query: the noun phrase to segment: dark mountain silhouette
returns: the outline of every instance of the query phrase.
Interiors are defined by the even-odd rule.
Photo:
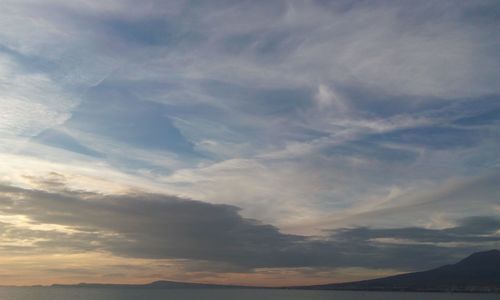
[[[403,274],[383,278],[353,282],[332,284],[296,287],[302,289],[320,289],[343,290],[391,290],[414,291],[464,291],[477,292],[482,291],[487,292],[491,291],[500,292],[500,250],[491,250],[489,251],[475,253],[455,264],[447,265],[427,271]]]

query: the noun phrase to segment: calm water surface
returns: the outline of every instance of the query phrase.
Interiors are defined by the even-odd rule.
[[[283,300],[287,299],[292,300],[359,300],[363,299],[398,300],[409,300],[418,299],[441,300],[453,299],[474,300],[500,299],[500,295],[496,294],[453,294],[437,293],[363,292],[329,291],[315,291],[238,289],[234,290],[204,289],[187,289],[165,290],[136,289],[102,288],[95,289],[91,288],[0,288],[0,299],[3,300],[175,300]]]

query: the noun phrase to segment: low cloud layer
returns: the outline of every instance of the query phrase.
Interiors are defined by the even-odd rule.
[[[24,254],[104,251],[120,257],[154,259],[178,259],[190,261],[191,268],[203,268],[207,271],[236,270],[243,272],[258,268],[339,267],[388,268],[404,270],[413,270],[449,263],[475,250],[493,248],[500,243],[500,218],[480,216],[460,220],[453,227],[442,229],[428,229],[415,227],[382,229],[363,227],[337,229],[326,232],[324,236],[309,236],[284,234],[276,227],[242,217],[235,206],[210,204],[193,200],[156,194],[132,193],[125,195],[103,195],[94,193],[62,190],[56,193],[39,190],[30,190],[4,185],[0,187],[0,212],[5,216],[22,216],[26,218],[24,227],[14,223],[2,223],[2,238],[12,241],[10,245],[3,245],[0,251]],[[51,230],[34,229],[29,226],[44,225],[61,227]]]

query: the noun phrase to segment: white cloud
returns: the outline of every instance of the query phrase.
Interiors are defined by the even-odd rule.
[[[62,123],[70,116],[71,109],[79,102],[68,93],[64,92],[54,81],[44,74],[24,71],[20,65],[15,62],[7,55],[0,55],[0,109],[1,113],[0,126],[0,134],[6,138],[12,138],[17,136],[26,138],[34,136],[46,129]],[[3,149],[9,146],[1,142]]]

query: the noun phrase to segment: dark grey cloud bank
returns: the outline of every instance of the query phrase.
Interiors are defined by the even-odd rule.
[[[3,246],[0,251],[10,253],[58,253],[94,251],[105,251],[123,257],[155,259],[178,259],[190,261],[191,268],[203,268],[209,271],[249,271],[254,268],[269,267],[342,267],[395,268],[403,270],[414,270],[451,262],[470,252],[500,245],[500,219],[492,216],[477,216],[460,220],[454,227],[443,229],[429,229],[414,227],[381,229],[365,227],[342,228],[327,232],[326,236],[320,237],[284,234],[276,227],[242,217],[235,206],[211,204],[193,200],[157,194],[135,193],[124,195],[104,195],[93,193],[63,190],[56,192],[23,189],[2,184],[0,188],[0,212],[5,215],[23,215],[28,217],[33,224],[54,224],[68,226],[76,231],[72,232],[51,231],[20,228],[8,223],[0,224],[2,239],[33,241],[33,245],[21,246]]]

